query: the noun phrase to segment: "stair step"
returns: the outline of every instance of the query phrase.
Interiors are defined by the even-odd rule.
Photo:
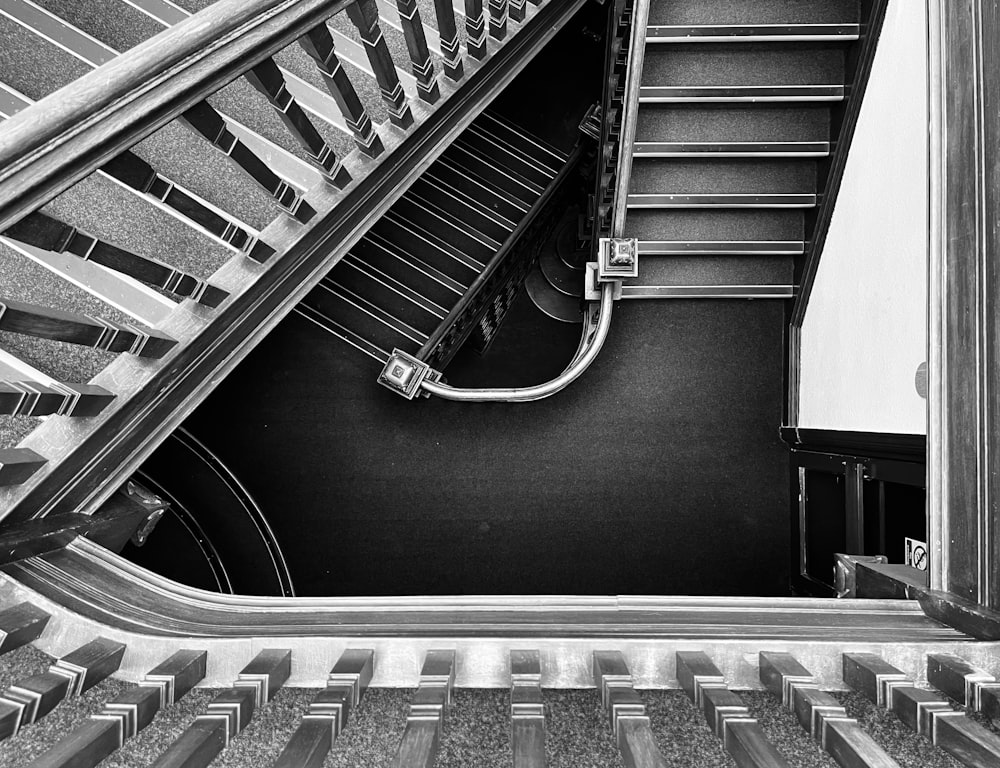
[[[429,168],[423,177],[438,180],[478,201],[484,207],[495,212],[509,221],[517,222],[526,214],[530,206],[512,197],[501,188],[463,167],[450,157],[442,156]]]
[[[494,162],[489,152],[483,153],[456,140],[442,156],[449,159],[456,165],[477,178],[483,180],[489,185],[502,190],[520,203],[529,208],[544,191],[544,185],[540,185],[506,169],[499,168]]]
[[[501,122],[495,119],[487,120],[481,118],[472,124],[471,130],[494,143],[495,147],[519,162],[543,169],[552,176],[556,175],[566,160],[566,156],[550,152],[536,143],[530,135],[508,122]]]
[[[507,173],[528,181],[540,189],[544,188],[555,174],[554,171],[532,159],[512,151],[500,140],[473,124],[470,128],[463,132],[456,142],[459,146],[474,150],[489,159],[492,167],[501,169]]]
[[[452,211],[424,198],[422,194],[411,190],[408,194],[396,203],[392,209],[393,214],[419,226],[425,231],[437,234],[441,239],[452,245],[460,260],[464,260],[473,269],[485,265],[500,246],[500,242],[485,233],[478,231],[463,221]]]
[[[804,241],[804,209],[777,208],[773,209],[677,208],[633,208],[626,211],[625,236],[637,238],[641,241],[687,241],[691,242],[714,241]]]
[[[627,204],[629,208],[811,208],[817,204],[817,195],[812,194],[657,194],[628,194]]]
[[[347,328],[379,349],[389,351],[397,347],[411,352],[425,341],[427,336],[363,298],[340,286],[322,283],[306,296],[302,303],[343,328]]]
[[[861,27],[857,24],[764,24],[760,25],[652,25],[647,27],[646,44],[709,43],[728,43],[747,42],[751,43],[852,41],[859,39]]]
[[[793,298],[795,294],[795,285],[705,285],[641,286],[635,285],[623,286],[621,299],[784,299]]]
[[[552,287],[537,264],[529,273],[525,282],[525,288],[531,300],[539,310],[552,319],[567,323],[582,323],[583,317],[579,298],[572,297]]]
[[[758,143],[817,143],[828,142],[830,135],[830,105],[823,103],[781,104],[774,103],[751,109],[742,104],[724,105],[706,105],[646,104],[638,111],[635,140],[639,142],[658,143],[712,143],[725,144],[751,141]]]
[[[390,357],[390,352],[382,349],[340,323],[327,317],[317,310],[301,302],[294,310],[301,317],[312,322],[333,335],[384,365]]]
[[[364,299],[393,317],[424,333],[431,332],[445,315],[441,308],[428,301],[412,290],[355,257],[348,256],[336,265],[324,280],[324,284],[341,287]]]
[[[441,307],[450,307],[465,291],[468,286],[457,281],[411,254],[406,254],[376,233],[371,232],[354,246],[352,253],[361,261],[372,266],[423,296],[428,300]]]
[[[582,270],[573,268],[566,264],[552,248],[547,248],[539,255],[539,266],[542,273],[553,288],[569,296],[579,297],[583,294],[585,279],[585,274]]]
[[[723,3],[700,0],[654,0],[650,6],[648,25],[653,26],[700,26],[735,25],[739,26],[819,24],[837,25],[858,20],[858,0],[743,0]]]
[[[483,268],[483,264],[464,253],[457,247],[420,224],[395,213],[391,208],[389,213],[373,226],[365,238],[377,235],[385,244],[394,249],[404,258],[431,267],[438,273],[446,276],[464,288],[470,285]]]
[[[633,144],[635,157],[676,158],[806,158],[827,157],[830,152],[830,142],[662,142],[638,141]]]
[[[528,133],[508,120],[503,116],[491,111],[483,112],[478,120],[484,125],[492,129],[494,133],[501,136],[505,135],[523,148],[529,149],[530,153],[540,158],[545,158],[543,163],[557,171],[566,162],[568,155],[539,138]]]
[[[756,256],[752,258],[725,254],[707,255],[684,255],[667,258],[639,258],[639,277],[626,279],[624,286],[655,286],[659,287],[680,286],[743,285],[791,284],[794,280],[793,259],[785,255]]]
[[[806,102],[841,102],[845,96],[845,87],[841,85],[755,85],[753,86],[640,86],[639,103],[731,103]]]
[[[639,255],[656,256],[701,255],[800,255],[804,252],[805,242],[800,241],[691,241],[639,240]]]
[[[470,229],[487,235],[498,243],[503,242],[516,226],[516,222],[508,219],[487,208],[477,200],[437,179],[430,178],[425,174],[411,188],[408,194],[417,196],[448,212],[467,225]]]

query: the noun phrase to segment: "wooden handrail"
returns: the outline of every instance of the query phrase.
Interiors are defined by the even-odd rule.
[[[221,0],[53,93],[0,125],[0,231],[4,230],[127,149],[349,5],[351,0]]]
[[[613,199],[612,203],[613,219],[611,233],[612,237],[621,237],[624,232],[628,193],[632,162],[632,149],[636,134],[638,103],[645,48],[646,28],[650,4],[650,0],[636,0],[633,10],[626,76],[627,80],[623,105],[622,126]]]

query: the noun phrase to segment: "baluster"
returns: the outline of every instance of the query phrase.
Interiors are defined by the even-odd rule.
[[[435,9],[438,26],[441,52],[444,59],[443,68],[446,75],[453,81],[459,81],[464,75],[464,68],[461,57],[460,45],[456,23],[454,6],[450,0],[435,0]]]
[[[258,262],[262,262],[275,253],[274,249],[264,243],[241,227],[210,208],[201,201],[156,172],[152,166],[130,150],[126,150],[102,166],[101,170],[121,183],[137,191],[152,197],[193,222],[224,242],[241,251]]]
[[[511,19],[517,22],[523,22],[526,16],[526,10],[527,0],[509,0],[509,15]]]
[[[0,302],[0,330],[83,345],[113,352],[128,352],[143,357],[160,358],[176,345],[177,341],[155,330],[143,330],[135,326],[126,326],[101,319],[45,307],[41,307],[3,298]]]
[[[325,141],[288,89],[283,74],[273,59],[269,58],[256,65],[245,75],[247,79],[273,106],[288,129],[306,151],[313,163],[319,167],[328,181],[341,190],[352,180],[333,150]]]
[[[348,16],[358,29],[364,43],[366,52],[391,120],[396,125],[402,128],[407,128],[413,124],[413,117],[378,21],[378,12],[375,0],[358,0],[347,7]]]
[[[508,0],[488,0],[490,16],[489,25],[489,33],[491,37],[497,40],[504,40],[507,34]]]
[[[328,90],[338,104],[348,126],[354,134],[356,144],[365,155],[375,158],[384,151],[383,143],[374,129],[373,124],[336,52],[334,42],[329,30],[324,22],[308,32],[299,41],[300,45],[315,62],[323,78]]]
[[[11,448],[7,449],[0,449],[0,486],[8,486],[21,484],[25,482],[47,462],[45,458],[31,449],[23,448]],[[0,654],[5,650],[0,645]]]
[[[467,37],[467,48],[469,55],[478,60],[483,60],[487,54],[486,37],[486,21],[484,13],[482,0],[465,0],[466,27]]]
[[[182,113],[181,119],[218,149],[230,157],[237,165],[274,198],[279,205],[299,221],[304,223],[310,220],[316,212],[303,198],[297,190],[274,173],[265,162],[229,131],[224,119],[211,105],[204,101]]]
[[[411,60],[411,67],[416,81],[417,91],[421,99],[433,105],[440,97],[440,93],[431,56],[428,49],[422,22],[415,0],[396,0],[404,36]]]
[[[38,248],[59,253],[70,253],[81,258],[130,276],[144,283],[213,307],[217,306],[228,296],[227,292],[161,262],[134,254],[79,230],[41,212],[34,212],[3,232],[4,236]]]

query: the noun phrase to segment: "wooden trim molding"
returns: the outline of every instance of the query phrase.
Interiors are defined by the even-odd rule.
[[[783,427],[780,431],[781,439],[794,450],[822,452],[870,458],[885,458],[924,463],[927,441],[925,436],[916,434],[883,433],[816,429],[803,429],[792,427]]]
[[[996,226],[996,212],[1000,206],[1000,52],[994,44],[1000,32],[1000,11],[994,1],[974,0],[964,3],[929,0],[930,110],[928,401],[929,533],[931,548],[931,588],[992,610],[1000,609],[1000,428],[1000,231]]]

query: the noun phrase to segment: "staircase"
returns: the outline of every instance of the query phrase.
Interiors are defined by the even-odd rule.
[[[550,146],[489,110],[474,122],[364,236],[298,307],[296,311],[384,365],[395,348],[424,359],[434,351],[431,337],[452,325],[460,303],[467,298],[490,264],[504,255],[516,242],[567,172],[568,155]]]
[[[473,121],[583,3],[437,1],[316,0],[310,4],[216,2],[1,0],[0,129],[4,138],[0,177],[0,298],[0,514],[23,519],[65,503],[64,512],[100,503],[281,317],[309,295],[301,310],[369,352],[434,342],[437,321],[455,322],[453,313],[550,188],[567,158],[494,115]],[[502,148],[509,168],[491,168],[495,148]],[[361,238],[386,213],[377,233]],[[346,255],[343,267],[324,277]]]
[[[788,299],[794,296],[804,254],[812,237],[851,90],[863,30],[872,31],[857,2],[651,2],[637,4],[637,16],[649,9],[629,52],[629,94],[623,95],[625,116],[621,139],[631,171],[619,164],[616,206],[622,223],[615,236],[638,239],[639,275],[624,282],[622,298]]]

